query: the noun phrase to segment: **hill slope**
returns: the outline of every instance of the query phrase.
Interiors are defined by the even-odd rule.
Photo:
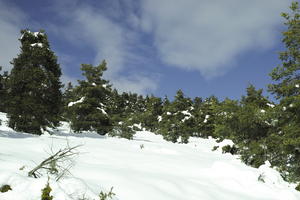
[[[67,200],[84,198],[99,199],[97,196],[101,190],[107,191],[112,187],[115,194],[115,199],[126,200],[224,200],[300,200],[300,193],[293,189],[293,186],[283,181],[278,173],[274,170],[269,168],[267,164],[257,169],[244,165],[235,157],[229,154],[222,154],[218,151],[210,151],[217,143],[212,139],[206,139],[192,138],[190,144],[175,144],[164,141],[161,137],[145,131],[138,132],[133,140],[105,137],[90,133],[77,135],[69,133],[68,124],[63,124],[54,135],[35,136],[23,133],[16,133],[5,125],[6,118],[4,113],[0,113],[1,124],[0,129],[0,185],[7,184],[11,185],[12,191],[0,194],[0,200],[40,200],[41,190],[46,184],[47,176],[36,179],[27,177],[27,172],[48,156],[50,149],[54,151],[65,147],[68,143],[72,146],[82,144],[84,145],[79,148],[80,154],[74,158],[75,164],[70,170],[72,175],[62,179],[57,182],[50,178],[50,185],[53,189],[51,193],[55,200]],[[258,180],[259,176],[263,177],[264,182]]]

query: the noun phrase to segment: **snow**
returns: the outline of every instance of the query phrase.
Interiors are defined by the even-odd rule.
[[[266,113],[266,111],[262,109],[259,111],[262,113]]]
[[[157,118],[158,122],[161,122],[162,120],[162,116],[158,116]]]
[[[185,110],[187,111],[182,111],[180,112],[186,116],[181,120],[183,122],[191,118],[192,116],[192,115],[189,111]]]
[[[44,33],[38,32],[33,32],[32,34],[36,37],[38,37],[38,35],[44,35]]]
[[[104,115],[107,115],[107,112],[102,108],[97,107],[97,109],[101,111]]]
[[[33,47],[37,47],[35,46],[42,48],[43,46],[43,44],[41,43],[34,43],[30,45]]]
[[[213,146],[220,145],[213,139],[191,138],[189,144],[174,144],[163,140],[161,136],[145,131],[138,132],[132,140],[100,136],[94,133],[76,134],[70,133],[68,123],[63,123],[53,135],[46,134],[41,136],[36,136],[24,133],[17,133],[6,126],[6,117],[5,113],[0,113],[0,118],[2,122],[0,129],[0,186],[7,183],[13,188],[10,192],[0,193],[0,200],[35,200],[40,199],[42,188],[46,185],[47,175],[37,179],[26,177],[27,172],[48,156],[49,149],[57,150],[65,147],[68,142],[71,146],[82,144],[79,150],[81,154],[74,158],[75,164],[70,170],[72,175],[64,178],[57,182],[50,176],[50,185],[52,189],[53,200],[77,200],[83,197],[90,199],[99,199],[97,196],[100,191],[109,191],[112,186],[116,199],[123,200],[156,200],[222,200],[226,199],[235,200],[300,200],[300,193],[295,190],[294,186],[283,181],[278,172],[271,168],[268,162],[257,169],[247,166],[230,154],[222,154],[218,151],[211,151]],[[264,182],[258,181],[258,176],[263,176]],[[222,145],[227,144],[232,144],[232,142],[225,140]]]
[[[287,109],[284,105],[283,107],[283,111],[286,111]]]
[[[68,107],[70,107],[76,104],[81,103],[84,101],[85,97],[83,97],[77,101],[68,103]]]
[[[274,104],[267,103],[267,107],[268,106],[272,108],[276,107],[275,106]]]
[[[204,120],[203,123],[207,123],[208,119],[209,119],[210,115],[206,115]]]
[[[298,88],[300,87],[299,84],[296,84],[295,87]]]

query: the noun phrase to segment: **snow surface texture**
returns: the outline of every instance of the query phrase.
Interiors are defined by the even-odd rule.
[[[53,189],[51,193],[55,200],[77,200],[83,197],[98,200],[99,191],[109,191],[112,186],[116,195],[114,199],[125,200],[235,200],[300,200],[300,193],[295,190],[293,185],[284,182],[278,173],[270,167],[269,162],[257,169],[249,167],[242,163],[234,156],[211,150],[217,143],[212,139],[191,138],[189,144],[175,144],[164,141],[162,137],[146,131],[138,132],[133,140],[105,137],[91,133],[77,134],[69,133],[69,128],[66,122],[52,135],[47,134],[40,136],[35,136],[23,133],[16,133],[5,125],[6,117],[4,113],[0,113],[1,124],[0,129],[0,185],[8,184],[12,187],[12,191],[0,194],[0,200],[39,200],[41,195],[41,189],[45,187],[47,180],[47,175],[37,179],[27,177],[27,172],[47,157],[50,147],[57,150],[66,147],[66,137],[71,146],[82,144],[84,145],[78,150],[82,153],[75,158],[75,166],[69,171],[73,174],[56,182],[50,178],[50,185]],[[232,143],[226,141],[223,145]],[[258,181],[259,177],[264,181]],[[19,169],[25,166],[23,170]]]

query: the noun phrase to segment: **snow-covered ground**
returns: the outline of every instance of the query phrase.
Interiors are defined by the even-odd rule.
[[[192,138],[190,144],[175,144],[164,141],[162,137],[146,131],[138,132],[133,140],[129,140],[109,137],[102,137],[96,134],[70,134],[68,125],[64,123],[54,135],[47,134],[40,136],[35,136],[23,133],[16,133],[5,125],[6,118],[4,113],[0,113],[1,124],[0,129],[0,185],[8,184],[13,188],[10,192],[0,193],[0,200],[40,200],[41,190],[47,184],[47,175],[37,179],[27,177],[27,172],[48,156],[50,149],[54,151],[66,147],[68,142],[71,146],[82,144],[83,146],[79,148],[80,154],[74,158],[75,164],[70,170],[73,175],[60,179],[57,183],[54,179],[50,179],[51,193],[55,200],[76,200],[85,198],[93,200],[99,199],[98,195],[100,191],[109,191],[111,187],[116,195],[114,199],[125,200],[235,200],[300,200],[300,193],[295,190],[293,185],[284,182],[278,173],[266,164],[258,169],[252,168],[243,164],[235,157],[229,154],[223,154],[219,151],[210,151],[217,143],[212,139],[206,139]],[[260,176],[264,181],[257,181]]]

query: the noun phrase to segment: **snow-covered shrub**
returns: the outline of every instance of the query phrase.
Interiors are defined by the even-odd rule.
[[[2,193],[9,192],[7,191],[12,190],[12,188],[10,187],[11,186],[6,184],[0,187],[0,192]]]
[[[236,154],[238,149],[233,145],[232,146],[230,145],[226,145],[222,147],[222,153],[229,153],[233,155]]]
[[[133,128],[133,126],[128,126],[130,125],[126,122],[119,122],[119,124],[114,127],[112,131],[109,132],[109,135],[114,137],[115,136],[128,139],[133,139],[133,134],[134,136],[135,132]]]

